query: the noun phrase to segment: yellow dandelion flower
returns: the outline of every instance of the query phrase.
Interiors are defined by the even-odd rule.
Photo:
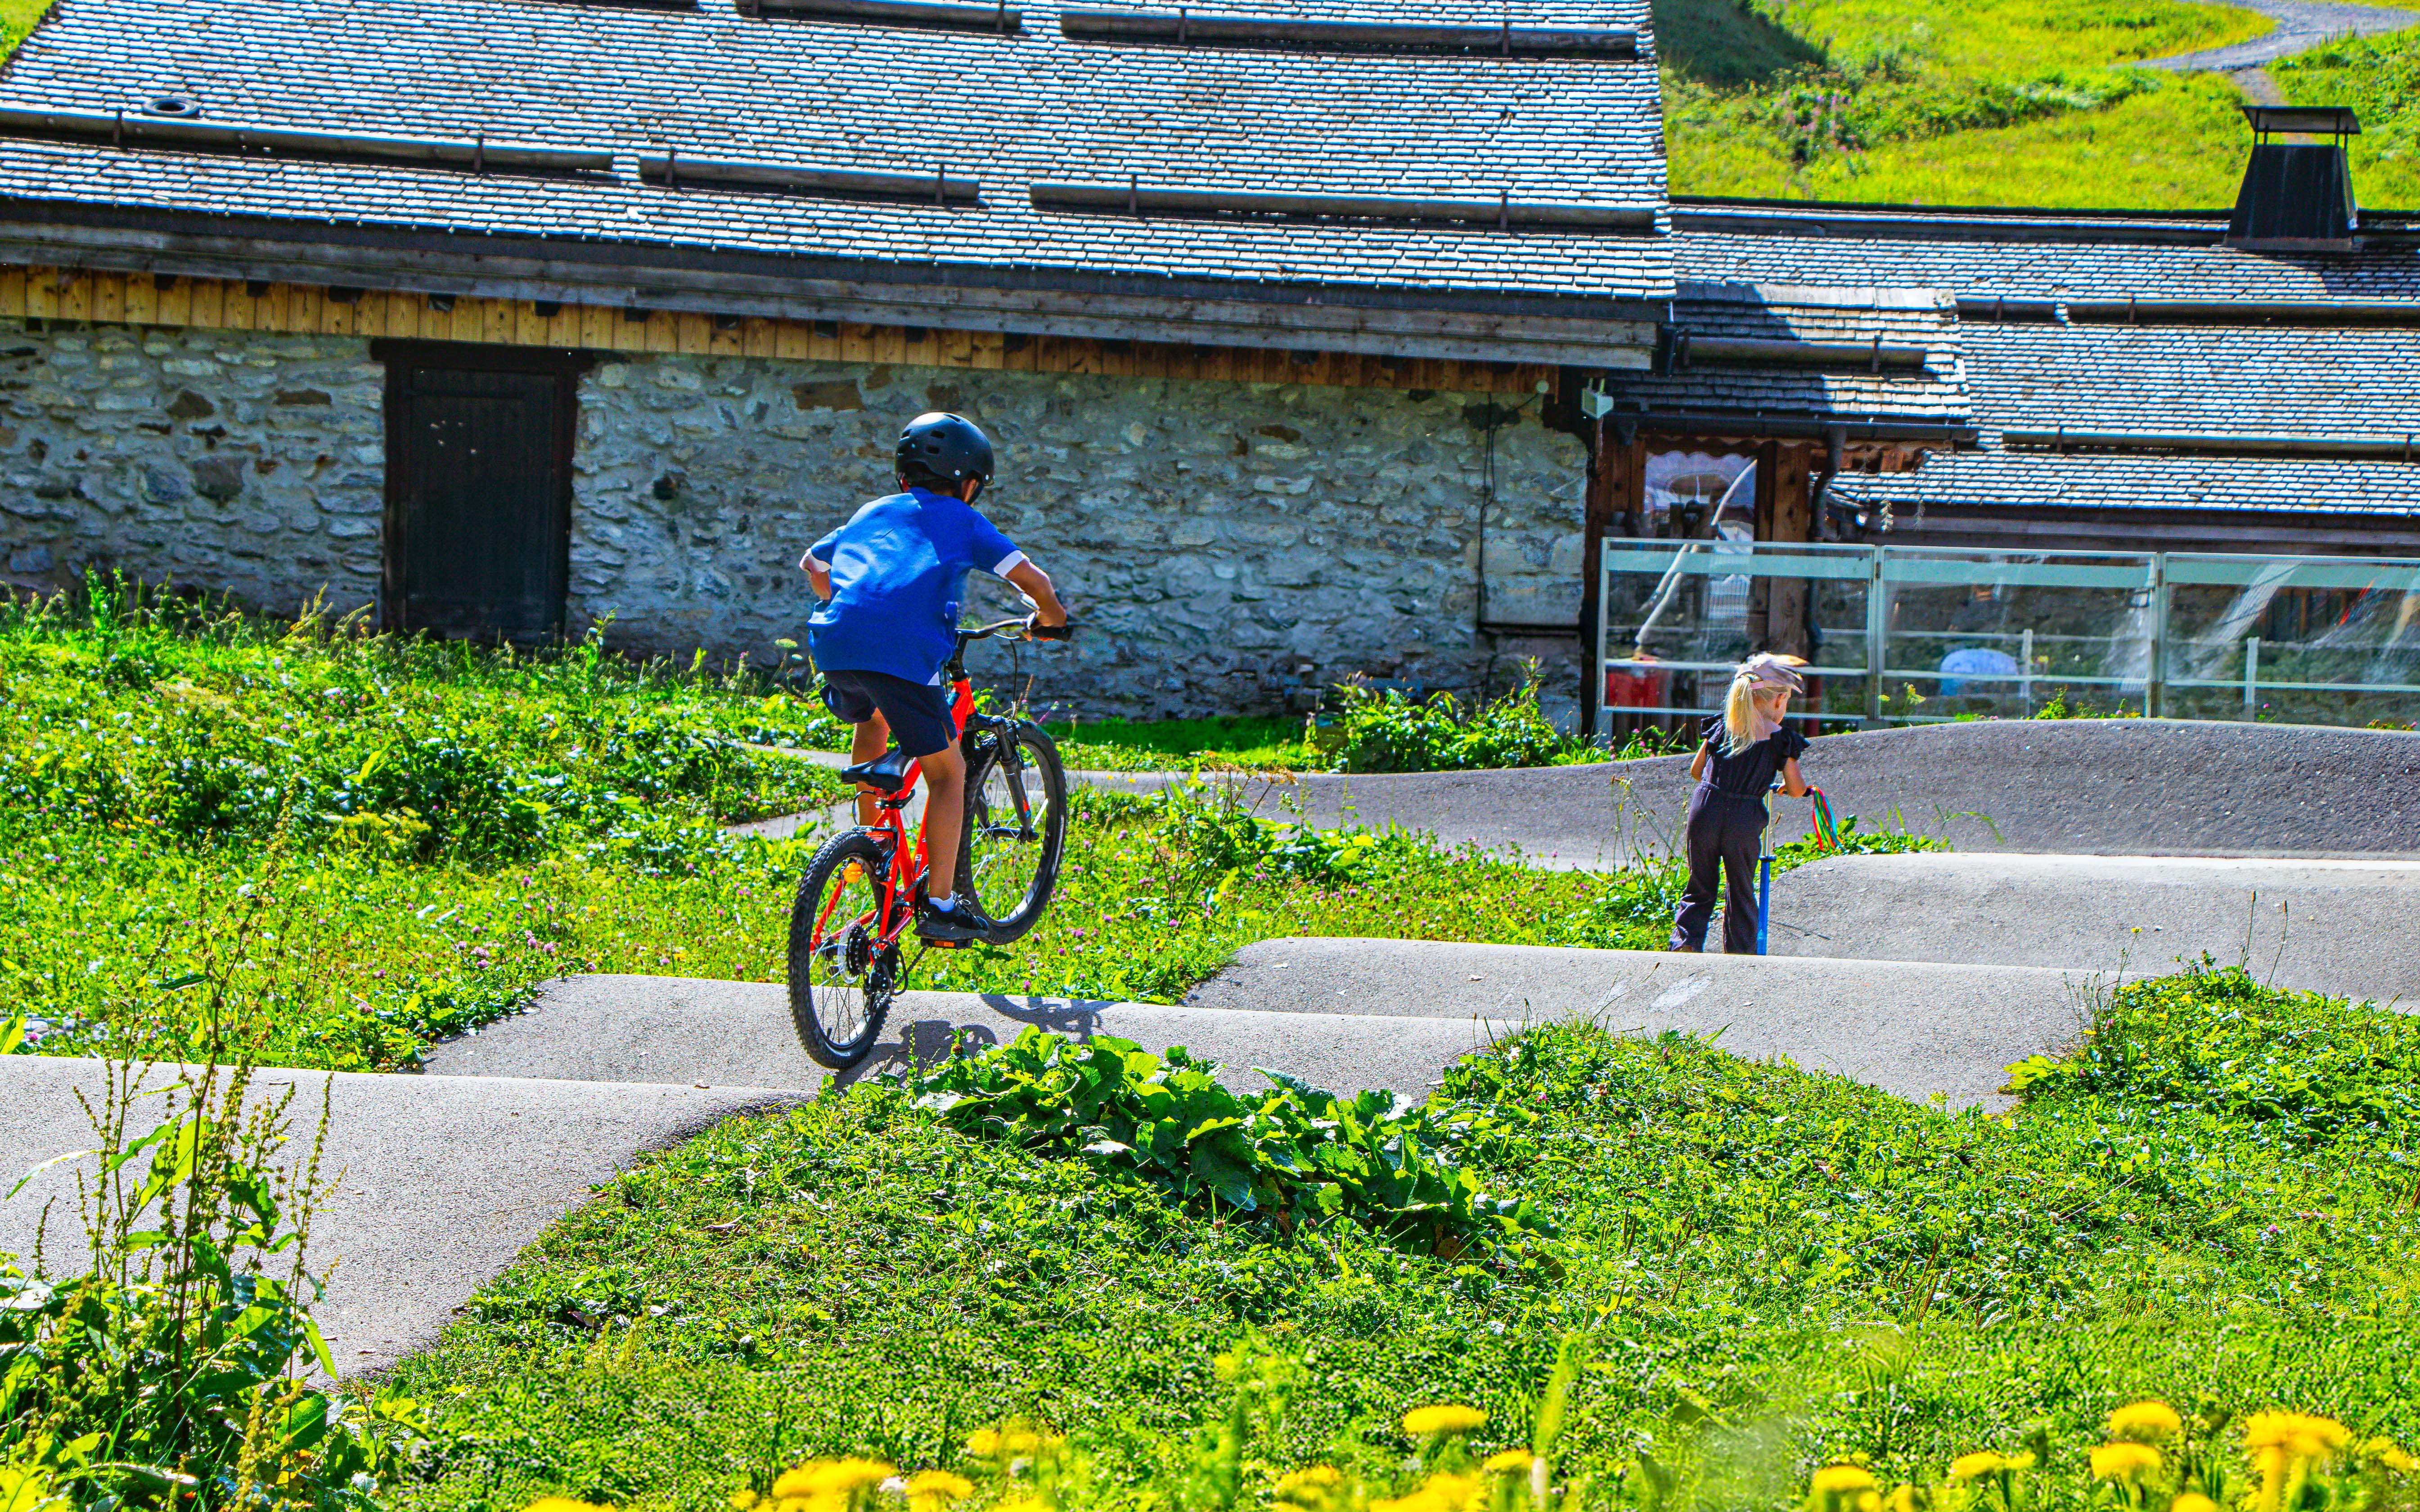
[[[2420,1467],[2420,1461],[2389,1439],[2381,1437],[2373,1439],[2362,1447],[2363,1457],[2375,1461],[2385,1469],[2402,1473],[2411,1473]]]
[[[2219,1512],[2216,1504],[2208,1496],[2194,1492],[2187,1492],[2175,1497],[2167,1512]]]
[[[1028,1497],[997,1504],[992,1512],[1057,1512],[1051,1503],[1040,1498]]]
[[[1515,1447],[1503,1450],[1486,1458],[1482,1463],[1482,1469],[1489,1472],[1512,1472],[1527,1473],[1534,1458],[1528,1448]]]
[[[2111,1439],[2136,1442],[2159,1442],[2174,1437],[2181,1430],[2181,1422],[2178,1413],[2164,1401],[2144,1400],[2116,1409],[2107,1416],[2106,1430]]]
[[[770,1493],[776,1501],[783,1502],[806,1498],[811,1492],[810,1477],[815,1466],[814,1461],[785,1471],[774,1480]]]
[[[1342,1481],[1341,1473],[1331,1464],[1315,1464],[1287,1473],[1278,1481],[1272,1492],[1273,1498],[1311,1505],[1324,1504]]]
[[[1951,1482],[1966,1482],[1990,1474],[2005,1472],[2010,1468],[2008,1458],[1993,1451],[1978,1451],[1962,1456],[1950,1461],[1947,1473]]]
[[[1407,1434],[1417,1437],[1462,1433],[1476,1430],[1487,1422],[1487,1414],[1481,1411],[1458,1404],[1437,1404],[1412,1409],[1402,1418],[1402,1428]]]
[[[1370,1512],[1459,1512],[1436,1491],[1422,1488],[1402,1498],[1374,1500],[1369,1504]]]
[[[1818,1469],[1811,1475],[1807,1506],[1810,1512],[1880,1512],[1881,1503],[1876,1481],[1865,1467],[1854,1464],[1834,1464]]]
[[[897,1473],[892,1464],[877,1460],[854,1458],[811,1463],[791,1473],[802,1473],[804,1492],[810,1499],[821,1497],[844,1498],[860,1489],[878,1485]]]
[[[2097,1446],[2090,1452],[2090,1472],[2095,1480],[2117,1481],[2132,1485],[2158,1470],[2163,1462],[2159,1451],[2149,1445],[2120,1442]]]
[[[907,1479],[905,1490],[914,1512],[936,1512],[952,1504],[970,1498],[976,1490],[973,1483],[965,1477],[949,1472],[935,1469],[919,1472]]]
[[[2245,1422],[2243,1444],[2260,1484],[2251,1502],[2256,1512],[2276,1512],[2292,1500],[2314,1464],[2330,1459],[2350,1443],[2350,1430],[2331,1418],[2286,1412],[2254,1412]]]
[[[2304,1458],[2316,1458],[2341,1450],[2350,1443],[2350,1431],[2335,1420],[2321,1416],[2285,1412],[2266,1412],[2252,1414],[2245,1422],[2244,1442],[2246,1449],[2285,1448]]]
[[[1911,1485],[1902,1485],[1883,1500],[1884,1512],[1920,1512],[1921,1504],[1917,1489]]]
[[[735,1512],[748,1512],[756,1505],[759,1499],[757,1495],[752,1489],[741,1488],[731,1492],[728,1501]]]
[[[613,1512],[610,1506],[564,1497],[550,1496],[538,1498],[528,1504],[522,1512]]]
[[[971,1455],[983,1458],[991,1458],[997,1455],[1000,1449],[1001,1436],[995,1428],[985,1427],[971,1433],[967,1442],[967,1450]]]

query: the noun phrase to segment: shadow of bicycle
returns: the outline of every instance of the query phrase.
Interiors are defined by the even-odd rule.
[[[1079,1000],[1024,998],[987,993],[976,998],[985,1011],[1008,1024],[931,1017],[908,1021],[897,1026],[897,1038],[879,1043],[864,1062],[830,1079],[844,1088],[870,1077],[930,1069],[954,1053],[968,1056],[1001,1045],[1007,1025],[1032,1027],[1086,1041],[1102,1030],[1107,1003]]]

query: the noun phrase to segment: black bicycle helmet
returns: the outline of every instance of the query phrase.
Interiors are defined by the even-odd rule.
[[[917,417],[905,427],[896,449],[897,472],[906,482],[951,489],[970,477],[988,485],[993,480],[995,466],[993,444],[976,424],[954,413],[929,412]]]

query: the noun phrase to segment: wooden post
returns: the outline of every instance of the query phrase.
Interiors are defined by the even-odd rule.
[[[1583,664],[1581,703],[1583,730],[1593,734],[1604,698],[1603,675],[1594,659],[1603,589],[1603,543],[1607,534],[1624,529],[1636,535],[1642,519],[1644,444],[1634,436],[1626,439],[1601,417],[1594,424],[1585,491],[1582,573],[1581,648]]]
[[[1758,539],[1799,544],[1811,539],[1811,448],[1802,444],[1771,447],[1772,507],[1768,524],[1761,521]],[[1768,579],[1767,616],[1762,638],[1764,648],[1782,655],[1809,656],[1808,618],[1809,586],[1807,579]]]
[[[1755,472],[1752,523],[1754,540],[1758,543],[1774,542],[1778,473],[1785,449],[1780,441],[1768,440],[1756,447],[1753,455]],[[1750,646],[1758,650],[1774,650],[1769,635],[1771,596],[1777,585],[1772,578],[1751,577],[1745,630]]]

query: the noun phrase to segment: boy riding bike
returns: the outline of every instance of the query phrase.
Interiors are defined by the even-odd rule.
[[[903,755],[919,761],[928,791],[924,823],[927,883],[917,907],[917,933],[929,941],[962,942],[984,938],[992,926],[955,873],[965,816],[965,765],[940,670],[954,653],[966,577],[975,567],[1007,579],[1036,608],[1029,622],[1040,636],[1067,623],[1049,579],[971,505],[996,471],[993,447],[979,426],[954,414],[926,413],[904,429],[896,450],[898,494],[872,501],[809,549],[799,563],[821,604],[809,621],[809,644],[831,713],[855,726],[850,760],[860,764],[881,758],[895,735]],[[873,824],[876,789],[860,787],[860,822]]]

